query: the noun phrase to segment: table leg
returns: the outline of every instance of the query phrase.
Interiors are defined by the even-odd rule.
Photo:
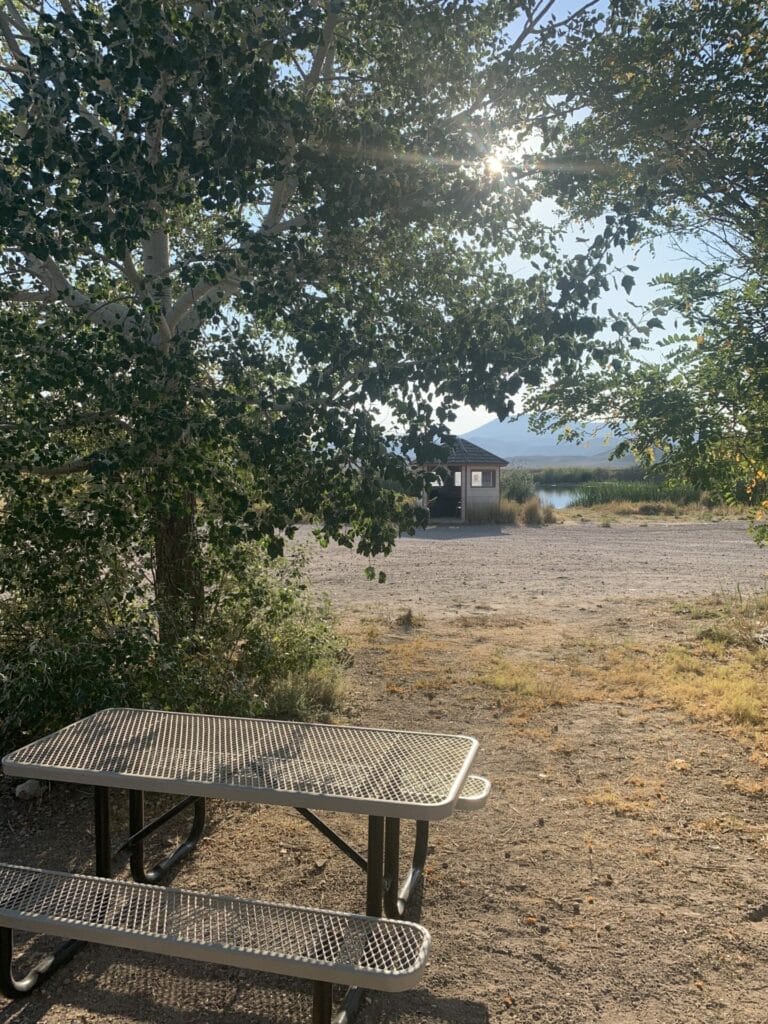
[[[205,824],[205,798],[189,797],[179,802],[148,824],[144,825],[144,795],[141,791],[129,790],[129,838],[124,846],[130,850],[130,861],[131,875],[135,881],[152,884],[161,884],[172,867],[194,849],[202,835]],[[174,851],[152,868],[147,870],[144,861],[144,838],[191,804],[194,806],[194,816],[189,835]]]
[[[391,918],[402,919],[407,916],[412,920],[419,920],[421,907],[417,905],[418,892],[423,885],[425,864],[428,852],[429,821],[417,821],[414,848],[410,870],[399,890],[400,819],[387,818],[385,825],[384,899],[384,913]]]
[[[21,978],[16,978],[13,971],[13,929],[4,927],[0,931],[0,992],[9,999],[18,999],[29,994],[58,968],[69,961],[86,943],[82,940],[68,940],[62,943],[51,953],[44,957]],[[104,877],[112,877],[112,866],[109,791],[106,787],[94,787],[95,874]]]
[[[28,995],[59,967],[68,962],[85,943],[79,940],[69,940],[59,945],[54,952],[44,957],[22,978],[18,979],[14,976],[12,963],[13,959],[13,930],[3,926],[0,930],[0,991],[7,999],[18,999]]]
[[[368,825],[367,887],[366,906],[366,915],[378,917],[382,916],[384,860],[384,836],[385,830],[383,817],[369,816]]]
[[[94,787],[94,822],[96,875],[103,877],[111,877],[113,873],[112,866],[110,810],[109,797],[109,789],[105,787]]]
[[[313,985],[313,1001],[312,1024],[331,1024],[332,1002],[332,998],[333,988],[332,984],[327,982],[315,981]]]

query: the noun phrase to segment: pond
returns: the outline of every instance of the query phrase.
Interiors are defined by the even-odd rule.
[[[569,505],[571,501],[576,495],[576,488],[569,488],[547,487],[537,489],[536,493],[542,503],[546,503],[556,508],[564,508]]]

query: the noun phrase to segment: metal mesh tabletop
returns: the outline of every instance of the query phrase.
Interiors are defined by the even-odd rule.
[[[412,987],[423,970],[429,948],[429,934],[420,925],[330,911],[310,909],[87,876],[58,873],[0,863],[0,925],[105,944],[305,978],[394,991]]]
[[[448,816],[456,802],[477,749],[477,741],[466,736],[214,716],[132,709],[106,709],[7,755],[2,764],[7,775],[200,796],[430,820]]]

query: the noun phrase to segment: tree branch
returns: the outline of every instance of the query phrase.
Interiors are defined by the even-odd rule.
[[[27,269],[47,288],[54,299],[60,299],[75,311],[83,314],[93,323],[104,326],[124,326],[131,314],[130,308],[121,303],[112,301],[96,304],[84,293],[71,285],[66,277],[53,259],[49,257],[44,261],[32,255],[25,255]]]
[[[304,97],[307,101],[311,99],[319,84],[327,64],[332,58],[335,32],[340,16],[338,12],[328,10],[321,39],[304,82]],[[288,175],[275,185],[269,209],[262,224],[262,230],[269,231],[273,230],[282,218],[295,191],[297,182],[293,176]],[[282,162],[284,167],[288,169],[298,146],[298,141],[292,138],[289,143],[288,150]]]
[[[544,18],[551,10],[555,4],[555,0],[542,0],[531,8],[526,8],[526,22],[513,42],[505,49],[504,53],[507,58],[519,51],[525,41],[539,26]],[[507,91],[507,87],[498,87],[495,91],[485,90],[482,95],[466,108],[453,115],[441,126],[443,130],[449,129],[466,120],[487,103],[492,103]],[[598,0],[589,0],[580,9],[569,15],[560,22],[556,23],[554,27],[561,27],[597,4]]]
[[[111,300],[100,303],[93,302],[85,293],[71,285],[54,260],[49,257],[44,261],[26,253],[25,258],[28,271],[48,288],[52,300],[61,300],[75,312],[81,314],[94,324],[101,326],[119,328],[124,334],[132,323],[137,329],[140,325],[139,317],[124,303]],[[160,349],[170,340],[171,334],[164,317],[161,316],[160,330],[146,341],[153,347]]]
[[[8,16],[0,10],[0,32],[5,39],[9,49],[16,61],[23,65],[26,61],[26,59],[22,49],[20,48],[17,36],[15,35]]]
[[[18,466],[7,464],[0,465],[0,471],[6,472],[10,470],[20,473],[50,479],[86,472],[90,465],[90,460],[81,458],[56,466],[42,466],[38,465]]]
[[[0,301],[6,301],[18,303],[31,302],[52,302],[54,298],[49,291],[41,292],[21,290],[7,294],[0,293]]]
[[[134,262],[130,251],[126,250],[122,262],[122,269],[125,277],[128,282],[134,289],[135,294],[138,296],[142,289],[142,281]]]
[[[99,118],[82,103],[78,101],[77,106],[77,110],[79,114],[91,123],[94,128],[107,140],[111,142],[117,142],[117,136],[111,131],[107,127]]]

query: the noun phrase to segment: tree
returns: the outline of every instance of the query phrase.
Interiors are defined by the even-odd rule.
[[[766,132],[765,90],[768,76],[768,12],[761,0],[735,0],[726,4],[713,0],[632,0],[617,7],[604,31],[583,40],[574,35],[556,57],[566,68],[566,93],[550,113],[545,128],[544,162],[580,214],[600,216],[611,205],[622,211],[628,206],[649,226],[678,232],[714,230],[721,239],[733,234],[765,249],[766,233],[763,205],[768,189],[768,171],[765,160]]]
[[[768,471],[768,438],[765,427],[768,358],[765,312],[768,251],[764,204],[768,189],[768,128],[764,99],[768,78],[768,13],[763,3],[747,0],[724,4],[709,0],[633,3],[617,13],[611,31],[594,37],[586,48],[571,47],[568,94],[549,126],[547,163],[558,188],[565,187],[577,214],[595,217],[609,203],[619,216],[636,218],[638,238],[672,232],[698,251],[704,266],[678,275],[660,274],[656,283],[665,288],[651,312],[675,312],[685,331],[668,340],[665,360],[638,364],[629,349],[603,373],[574,376],[538,395],[539,410],[558,408],[561,423],[575,415],[606,416],[627,438],[618,451],[631,447],[640,458],[722,496],[749,500],[755,508],[757,540],[766,540],[765,478]],[[629,292],[634,282],[628,273],[621,281]],[[569,121],[566,111],[578,109],[581,115]]]
[[[183,2],[179,0],[65,0],[40,6],[7,0],[0,12],[5,100],[0,111],[0,214],[3,420],[0,465],[5,550],[39,555],[34,581],[14,566],[0,580],[6,589],[121,578],[120,601],[149,600],[157,612],[161,642],[173,645],[200,629],[217,569],[236,543],[265,537],[274,553],[304,514],[316,518],[322,532],[367,554],[386,550],[419,516],[399,494],[419,495],[423,483],[407,456],[428,462],[460,401],[488,405],[504,416],[522,385],[540,381],[545,365],[568,371],[600,324],[583,307],[603,286],[599,261],[560,262],[547,233],[527,216],[534,195],[521,177],[496,175],[488,154],[535,123],[543,96],[554,88],[537,52],[552,52],[562,27],[550,14],[554,2],[301,0]],[[515,279],[503,264],[510,255],[539,260],[543,269]],[[59,550],[88,574],[52,573],[48,553]],[[597,29],[599,20],[589,3],[572,21],[582,35]]]

